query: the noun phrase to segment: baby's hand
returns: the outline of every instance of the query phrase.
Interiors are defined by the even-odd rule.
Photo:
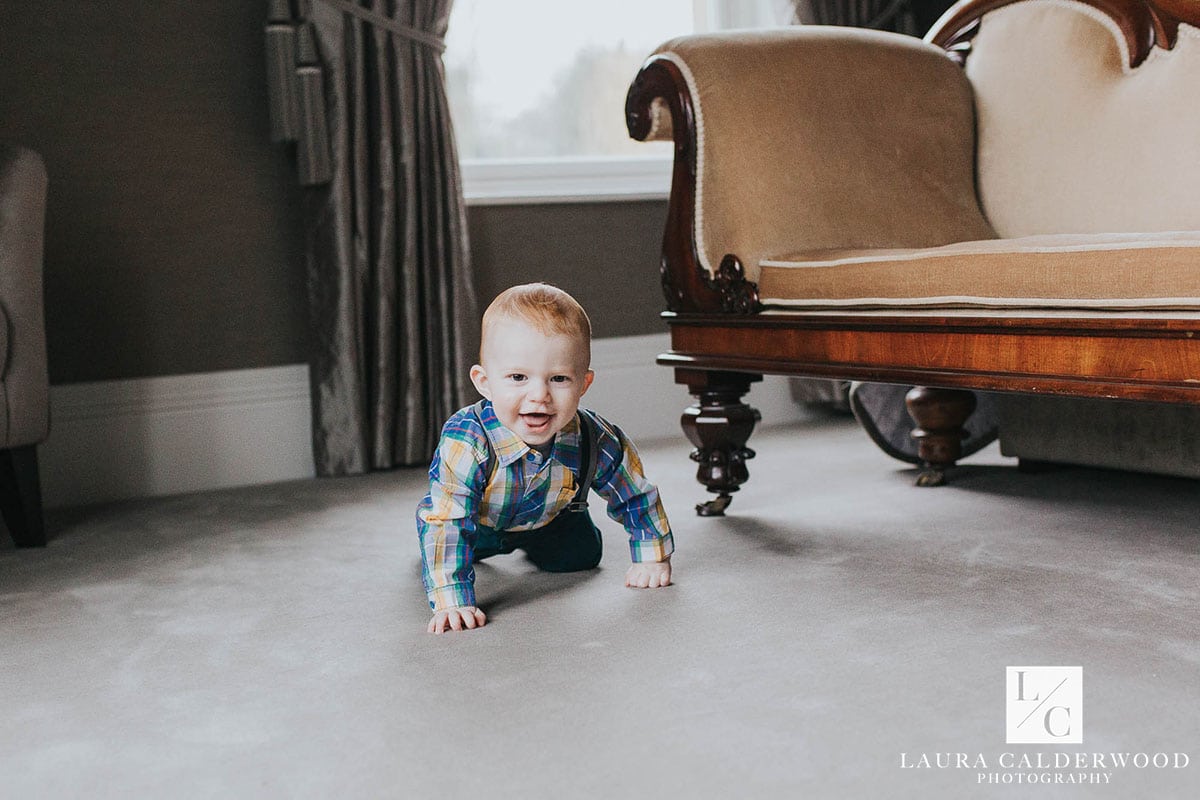
[[[660,562],[645,562],[632,564],[625,576],[625,586],[633,588],[655,588],[668,586],[671,582],[671,575],[670,558]]]
[[[486,622],[486,616],[482,610],[469,606],[441,610],[436,612],[430,622],[427,629],[429,633],[439,634],[448,629],[459,631],[484,626]]]

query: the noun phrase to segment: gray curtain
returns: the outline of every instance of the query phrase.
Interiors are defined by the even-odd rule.
[[[294,142],[300,182],[307,186],[306,216],[310,309],[314,455],[318,475],[344,475],[397,466],[429,463],[442,423],[472,395],[467,375],[478,322],[478,308],[470,266],[461,180],[445,92],[441,54],[452,0],[272,0],[268,5],[267,52],[273,138]]]

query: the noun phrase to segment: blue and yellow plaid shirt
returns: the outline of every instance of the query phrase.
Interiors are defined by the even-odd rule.
[[[422,552],[424,585],[433,610],[475,605],[473,554],[476,523],[501,531],[524,531],[542,527],[556,517],[574,498],[581,469],[579,417],[573,418],[558,434],[547,457],[530,447],[499,421],[490,402],[485,402],[478,418],[470,406],[457,412],[445,423],[430,470],[430,491],[418,506],[416,517]],[[623,525],[629,536],[633,562],[664,561],[674,550],[669,524],[656,487],[644,477],[642,465],[634,447],[619,429],[595,413],[584,410],[594,423],[597,434],[596,469],[592,488],[608,501],[608,515]],[[495,455],[488,480],[488,439]]]

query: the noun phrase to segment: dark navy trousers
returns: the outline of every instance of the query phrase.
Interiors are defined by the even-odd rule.
[[[602,555],[602,541],[600,533],[586,509],[579,511],[565,510],[544,526],[528,531],[501,531],[482,525],[477,525],[473,560],[478,561],[497,555],[510,553],[518,549],[524,551],[531,562],[540,569],[550,572],[571,572],[589,570],[598,566]]]

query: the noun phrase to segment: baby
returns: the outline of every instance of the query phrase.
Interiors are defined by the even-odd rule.
[[[555,572],[591,570],[600,563],[603,541],[586,508],[589,488],[607,499],[609,515],[628,531],[633,564],[626,573],[624,585],[637,588],[665,587],[671,583],[672,534],[656,487],[646,480],[635,448],[618,428],[592,411],[579,410],[579,401],[594,380],[590,359],[591,327],[584,309],[566,292],[543,283],[516,286],[500,294],[483,314],[480,363],[471,367],[470,378],[485,400],[456,412],[445,425],[430,470],[430,490],[417,509],[417,526],[422,549],[424,585],[434,614],[427,628],[432,633],[482,627],[487,617],[476,605],[473,564],[485,558],[519,549],[540,569]]]

